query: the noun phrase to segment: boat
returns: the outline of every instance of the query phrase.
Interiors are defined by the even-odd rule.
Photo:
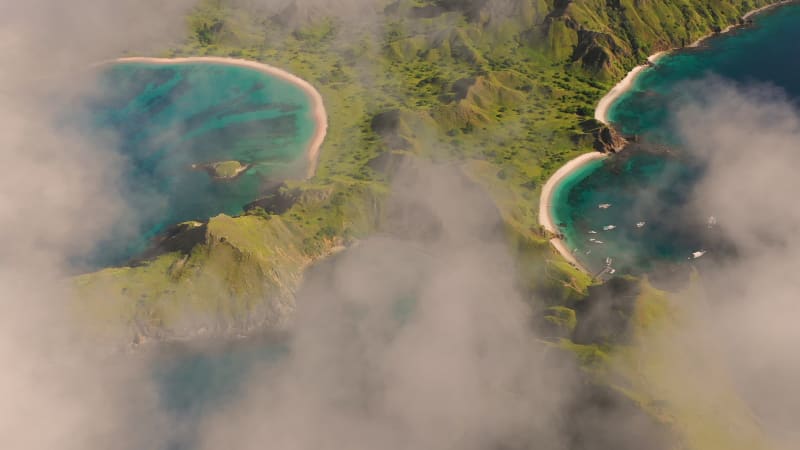
[[[612,205],[609,203],[603,203],[598,205],[598,208],[603,209],[607,209],[611,207]]]
[[[708,227],[709,229],[716,225],[717,224],[717,220],[715,216],[710,216],[707,221]]]
[[[595,242],[598,240],[594,238],[589,238],[589,242]]]
[[[692,253],[692,258],[690,259],[695,259],[699,258],[705,254],[707,252],[704,250],[699,250],[701,251],[696,251]]]
[[[589,230],[588,233],[591,234],[597,234],[597,231],[593,230]]]
[[[608,257],[606,257],[605,262],[606,266],[610,266],[613,260],[612,258]]]
[[[594,240],[593,242],[597,244],[604,244],[604,242],[600,240]]]
[[[611,268],[609,268],[608,273],[609,274],[613,275],[616,271],[615,269]]]
[[[641,222],[637,222],[636,225],[637,228],[643,228],[646,224],[646,222],[644,221],[639,221]]]
[[[588,250],[584,253],[587,255],[591,254],[591,250]]]
[[[605,231],[609,231],[614,229],[617,227],[614,225],[606,225],[608,226],[604,226],[603,229]]]

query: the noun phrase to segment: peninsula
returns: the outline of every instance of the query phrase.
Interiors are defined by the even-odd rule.
[[[209,334],[231,336],[286,322],[294,309],[294,296],[309,265],[388,226],[387,204],[396,167],[410,157],[456,165],[469,180],[485,188],[505,221],[512,253],[536,264],[519,265],[533,298],[547,292],[549,305],[566,305],[586,296],[592,281],[562,244],[556,254],[550,241],[558,231],[548,219],[552,194],[573,170],[604,155],[594,151],[598,128],[614,98],[605,99],[606,112],[595,110],[599,100],[650,52],[686,45],[709,33],[740,23],[747,9],[771,5],[774,1],[697,0],[685,5],[669,0],[651,0],[637,9],[585,0],[566,2],[521,2],[511,14],[495,11],[484,2],[469,0],[418,2],[400,0],[394,7],[376,12],[386,26],[377,34],[336,19],[318,20],[293,9],[272,16],[234,1],[204,1],[191,15],[185,43],[164,53],[177,58],[122,58],[116,61],[173,64],[200,62],[241,65],[292,81],[304,89],[315,104],[316,132],[309,146],[307,179],[288,182],[265,191],[265,202],[275,208],[252,207],[239,216],[217,215],[192,231],[192,248],[173,253],[169,247],[138,265],[104,269],[76,279],[88,310],[100,316],[100,321],[129,323],[134,334],[153,337],[191,336],[200,326],[182,318],[215,316]],[[291,73],[257,61],[292,69]],[[573,156],[592,154],[571,163]],[[235,309],[227,299],[239,299]],[[325,152],[319,151],[324,137]]]
[[[730,398],[724,388],[707,410],[696,406],[705,391],[692,392],[692,376],[665,376],[666,356],[686,356],[685,347],[666,352],[661,346],[671,340],[643,341],[648,326],[663,332],[662,321],[676,319],[673,300],[644,280],[629,276],[615,277],[609,282],[593,278],[564,242],[553,212],[553,196],[578,169],[608,156],[594,150],[602,133],[608,132],[609,109],[647,67],[638,65],[655,51],[687,46],[705,35],[742,23],[746,10],[776,4],[770,0],[693,0],[689,2],[650,0],[630,8],[630,2],[599,2],[594,0],[501,2],[509,11],[481,0],[399,0],[378,11],[375,22],[358,17],[357,26],[332,11],[289,8],[276,14],[248,2],[201,0],[201,6],[192,12],[185,43],[164,53],[180,58],[122,58],[119,62],[178,63],[201,62],[242,65],[297,83],[315,103],[316,132],[309,145],[307,178],[263,188],[262,195],[237,215],[220,214],[203,221],[186,222],[172,229],[146,257],[134,264],[108,268],[74,278],[79,311],[114,338],[133,346],[152,341],[234,337],[281,329],[295,317],[295,297],[309,266],[378,233],[392,233],[427,211],[393,211],[398,167],[410,160],[447,164],[489,197],[503,223],[490,232],[502,233],[512,262],[507,272],[532,311],[530,324],[546,331],[541,335],[552,355],[573,355],[587,386],[605,387],[615,397],[599,396],[603,403],[631,405],[648,422],[675,433],[686,449],[707,450],[709,437],[732,436],[731,444],[711,447],[740,450],[758,448],[734,433],[746,421],[720,421],[720,398]],[[200,159],[213,177],[246,174],[246,156]],[[624,430],[644,423],[625,413]],[[293,74],[256,61],[265,61],[291,69]],[[647,58],[652,65],[663,52]],[[619,436],[615,429],[602,436]]]

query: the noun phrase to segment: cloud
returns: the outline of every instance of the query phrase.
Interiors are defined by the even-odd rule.
[[[800,374],[800,362],[793,356],[800,334],[796,325],[797,299],[800,295],[800,282],[795,272],[800,265],[800,212],[796,198],[800,185],[797,169],[800,165],[800,114],[792,100],[774,86],[735,84],[715,77],[687,88],[696,94],[676,112],[676,124],[690,152],[704,163],[704,175],[693,191],[693,207],[700,211],[713,211],[719,220],[721,232],[736,245],[737,256],[703,267],[701,279],[702,293],[690,297],[688,328],[677,339],[706,354],[706,360],[717,360],[725,367],[721,377],[731,380],[751,410],[756,423],[769,439],[788,448],[796,448],[800,439],[795,425],[800,414],[800,395],[794,385]],[[711,386],[725,382],[716,378],[704,380]]]
[[[482,191],[464,180],[454,168],[409,168],[396,182],[392,206],[394,228],[313,269],[298,299],[298,311],[285,360],[253,370],[237,396],[204,419],[199,439],[203,447],[304,449],[319,448],[512,448],[569,449],[581,424],[571,422],[575,409],[592,411],[580,419],[597,442],[634,433],[611,447],[642,445],[652,438],[628,410],[583,408],[584,377],[556,351],[542,343],[532,326],[530,304],[515,287],[515,263],[507,251],[496,210]],[[88,250],[117,225],[135,216],[117,179],[125,163],[112,136],[88,136],[66,129],[56,113],[71,106],[70,100],[91,90],[92,81],[83,70],[87,64],[181,37],[186,2],[83,0],[68,2],[36,0],[6,6],[0,18],[0,58],[14,63],[0,73],[0,161],[5,170],[0,180],[0,305],[0,357],[5,364],[0,376],[0,447],[34,449],[157,448],[173,436],[173,418],[165,410],[151,376],[152,363],[147,356],[109,357],[102,342],[74,318],[66,277],[73,271],[72,258]],[[696,191],[697,208],[714,208],[726,233],[742,248],[742,258],[703,274],[713,318],[684,336],[704,335],[723,358],[739,388],[766,428],[787,442],[797,442],[792,426],[800,405],[791,383],[800,373],[792,346],[799,336],[793,323],[800,249],[796,235],[800,219],[793,204],[800,133],[794,106],[774,92],[719,85],[700,102],[686,107],[679,116],[683,135],[693,150],[708,161],[708,174]],[[333,4],[334,9],[359,10],[361,3]]]
[[[210,419],[206,426],[205,447],[261,448],[265,443],[281,449],[408,448],[517,448],[529,442],[543,442],[557,449],[563,439],[559,413],[564,411],[576,373],[558,361],[532,331],[531,311],[514,287],[514,265],[498,232],[500,216],[479,188],[466,182],[455,170],[419,167],[400,176],[393,202],[396,214],[407,215],[391,236],[372,238],[313,270],[298,297],[298,313],[292,329],[291,352],[280,365],[254,372],[240,400]],[[421,223],[438,225],[417,227]]]
[[[35,0],[3,4],[0,20],[0,57],[6,62],[0,77],[0,161],[5,169],[0,181],[0,266],[0,359],[5,369],[0,374],[0,396],[5,404],[0,412],[0,448],[36,449],[152,448],[166,432],[145,357],[124,358],[108,357],[109,345],[89,333],[85,323],[76,322],[68,277],[74,270],[71,261],[88,251],[116,225],[134,216],[125,203],[117,180],[125,160],[115,152],[114,136],[89,136],[65,125],[63,113],[77,107],[71,102],[93,83],[86,69],[89,63],[117,55],[129,47],[162,40],[183,22],[175,2],[105,1],[80,1],[62,2]],[[149,432],[143,433],[131,424],[137,424]]]

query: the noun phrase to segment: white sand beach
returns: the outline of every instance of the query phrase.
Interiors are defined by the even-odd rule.
[[[659,58],[669,53],[668,51],[661,51],[653,54],[648,57],[648,63],[637,66],[633,69],[599,101],[595,111],[595,119],[600,122],[607,125],[609,124],[608,113],[610,108],[617,99],[633,86],[636,78],[643,70],[656,63]]]
[[[551,204],[553,191],[560,181],[572,172],[590,161],[606,157],[603,153],[588,153],[580,156],[568,162],[552,175],[543,188],[540,199],[539,222],[546,230],[552,233],[558,233],[551,214]],[[677,49],[658,51],[647,58],[647,63],[635,67],[599,101],[595,111],[595,120],[609,126],[609,119],[608,114],[611,106],[628,90],[632,88],[637,77],[642,71],[656,63],[660,58]],[[562,254],[566,260],[585,271],[562,241],[556,238],[551,240],[551,244]],[[742,21],[745,21],[760,13],[782,5],[792,3],[799,0],[783,0],[751,11],[742,16]],[[697,47],[705,40],[713,36],[726,33],[737,28],[737,25],[730,25],[718,33],[711,33],[690,44],[689,47]]]
[[[595,160],[606,158],[606,154],[598,152],[593,152],[581,155],[571,160],[561,167],[551,176],[543,187],[540,195],[539,212],[539,222],[549,233],[559,233],[551,212],[553,194],[560,182],[573,172],[588,163]],[[588,272],[580,263],[569,250],[564,242],[558,238],[554,238],[549,241],[557,251],[569,262],[578,268],[588,273]]]
[[[784,5],[798,1],[796,0],[783,0],[778,2],[767,5],[764,6],[751,11],[742,16],[742,19],[746,21],[756,15],[776,7]]]
[[[609,120],[608,115],[610,108],[617,99],[633,86],[637,76],[646,68],[656,63],[657,59],[679,48],[656,52],[647,58],[648,63],[637,66],[633,69],[599,101],[595,111],[595,119],[604,124],[609,125]],[[784,0],[761,7],[751,11],[742,16],[742,21],[746,21],[756,15],[777,7],[799,1],[797,0]],[[698,39],[687,46],[687,48],[695,48],[700,46],[705,40],[718,35],[727,33],[737,28],[740,25],[730,25],[718,32],[712,32]]]
[[[595,119],[600,122],[607,125],[609,124],[608,113],[611,106],[622,95],[631,88],[636,78],[642,70],[648,67],[647,65],[639,65],[632,69],[625,77],[625,78],[616,85],[601,99],[596,108],[595,113]]]
[[[140,63],[159,64],[206,63],[224,64],[249,68],[280,78],[297,86],[303,90],[312,101],[312,115],[316,124],[315,131],[307,149],[308,167],[306,173],[306,178],[311,178],[315,175],[320,149],[327,131],[327,116],[321,95],[312,85],[305,80],[285,70],[265,64],[254,61],[233,58],[219,57],[193,57],[171,58],[137,57],[127,57],[116,59],[108,63],[142,62]]]
[[[607,158],[606,154],[598,152],[591,152],[579,156],[569,161],[555,172],[548,180],[543,187],[540,195],[539,214],[539,222],[548,232],[555,233],[559,232],[551,214],[552,198],[555,189],[561,181],[573,172],[588,163],[595,160]]]

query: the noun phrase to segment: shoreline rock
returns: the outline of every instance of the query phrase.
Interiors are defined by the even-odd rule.
[[[595,131],[595,141],[594,146],[595,150],[604,153],[615,153],[624,149],[630,141],[624,137],[611,125],[603,125]]]

